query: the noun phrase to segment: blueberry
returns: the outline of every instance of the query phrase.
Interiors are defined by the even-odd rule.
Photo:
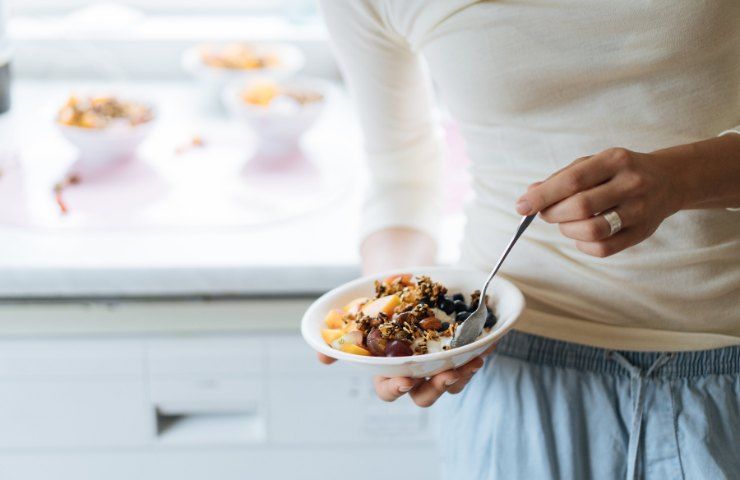
[[[464,301],[456,300],[453,303],[453,310],[456,312],[462,312],[467,311],[468,308]]]
[[[488,310],[485,323],[484,326],[485,328],[489,328],[493,327],[497,320],[497,319],[494,313],[490,310]]]
[[[457,293],[452,296],[452,300],[454,301],[458,301],[463,302],[465,301],[464,295],[461,293]]]
[[[441,326],[438,330],[439,331],[445,331],[449,328],[450,324],[449,322],[443,322]]]
[[[456,316],[456,323],[461,323],[465,321],[470,315],[470,313],[468,312],[458,312]]]
[[[451,314],[455,311],[455,307],[454,302],[446,298],[444,298],[444,299],[440,301],[439,306],[440,309],[447,314]]]

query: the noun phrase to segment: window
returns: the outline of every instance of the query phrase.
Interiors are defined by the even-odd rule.
[[[333,61],[326,45],[326,35],[317,15],[314,0],[25,0],[10,0],[12,14],[9,26],[10,37],[15,49],[14,69],[19,76],[41,77],[90,76],[103,79],[111,76],[131,78],[171,78],[184,75],[179,59],[184,49],[197,43],[242,41],[251,42],[291,42],[303,48],[311,65],[318,67],[307,71],[313,74],[334,73]]]
[[[116,0],[114,4],[135,8],[142,12],[150,14],[208,14],[231,13],[275,13],[292,9],[305,9],[310,2],[290,0]],[[86,7],[114,3],[109,0],[11,0],[14,12],[21,15],[42,15],[64,14]]]

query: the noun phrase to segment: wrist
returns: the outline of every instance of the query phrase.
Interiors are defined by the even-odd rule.
[[[670,191],[668,207],[672,214],[678,211],[692,208],[691,206],[701,201],[701,190],[698,185],[702,182],[697,181],[698,174],[697,169],[701,164],[696,147],[692,144],[687,144],[660,150],[651,154],[660,166],[661,181],[668,183]]]
[[[737,202],[737,185],[740,180],[740,135],[734,134],[660,150],[652,153],[656,160],[662,163],[665,180],[670,182],[675,202],[673,206],[676,210],[730,207]]]

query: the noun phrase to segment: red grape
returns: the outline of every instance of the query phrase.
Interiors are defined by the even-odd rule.
[[[409,356],[413,355],[413,351],[409,343],[399,340],[394,340],[387,344],[385,351],[385,355],[389,357],[398,357]]]
[[[366,340],[366,344],[368,349],[373,355],[378,356],[386,356],[387,339],[383,338],[381,332],[377,328],[373,328],[367,336]]]

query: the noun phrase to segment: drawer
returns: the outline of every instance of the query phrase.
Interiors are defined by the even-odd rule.
[[[415,406],[407,395],[392,403],[383,402],[376,397],[370,377],[364,372],[354,375],[328,372],[322,375],[302,374],[284,374],[270,378],[268,383],[270,440],[278,444],[297,444],[302,443],[314,445],[351,444],[386,444],[431,441],[431,432],[428,420],[428,411]]]
[[[107,378],[121,376],[133,376],[141,378],[144,371],[144,355],[143,342],[138,340],[99,338],[84,339],[15,340],[0,340],[0,378],[11,377],[87,376],[97,376]]]
[[[300,335],[282,334],[280,335],[272,335],[265,338],[267,352],[266,357],[270,372],[274,375],[293,375],[297,374],[304,375],[334,376],[347,373],[349,375],[367,372],[362,369],[345,362],[336,362],[329,366],[323,364],[318,361],[316,353],[303,339]]]
[[[246,376],[237,378],[212,376],[201,376],[185,379],[154,378],[150,379],[150,391],[152,404],[162,413],[170,415],[208,412],[212,413],[225,412],[247,412],[256,410],[260,405],[263,393],[262,378],[258,376]]]
[[[154,437],[154,414],[147,401],[143,380],[94,380],[73,378],[59,379],[32,379],[0,380],[0,448],[138,446],[147,444]]]
[[[186,376],[194,374],[205,374],[216,373],[236,375],[255,374],[261,374],[264,367],[264,342],[258,337],[252,336],[248,337],[238,336],[229,338],[219,337],[183,337],[163,339],[149,340],[146,345],[149,373],[152,377],[163,376]]]

